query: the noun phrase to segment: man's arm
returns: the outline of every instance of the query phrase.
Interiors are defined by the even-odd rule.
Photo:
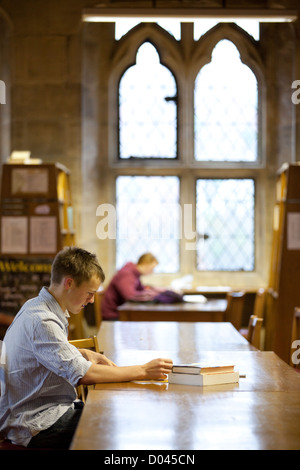
[[[114,363],[103,354],[87,349],[78,349],[78,350],[82,355],[85,359],[93,363],[99,364],[112,366],[116,366],[116,364]]]
[[[92,384],[110,382],[124,382],[134,380],[164,380],[171,371],[173,363],[171,359],[165,359],[159,358],[142,365],[117,367],[119,366],[114,367],[93,363],[84,376],[77,385],[83,384],[87,385]]]

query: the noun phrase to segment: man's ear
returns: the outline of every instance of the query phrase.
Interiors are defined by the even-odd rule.
[[[65,277],[63,282],[64,288],[68,290],[69,289],[73,286],[74,280],[70,277]]]

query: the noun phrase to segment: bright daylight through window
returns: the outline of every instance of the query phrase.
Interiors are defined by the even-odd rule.
[[[135,66],[129,68],[122,77],[119,88],[119,94],[120,158],[138,157],[143,158],[175,158],[177,154],[177,128],[176,83],[172,74],[167,68],[160,64],[159,57],[156,49],[147,41],[138,50]]]
[[[186,78],[186,71],[182,67],[174,73],[161,60],[159,42],[155,45],[147,39],[137,49],[136,64],[129,63],[119,80],[119,161],[126,170],[126,176],[120,172],[116,179],[117,234],[116,243],[116,267],[120,268],[128,259],[134,260],[145,251],[152,251],[160,261],[157,272],[175,273],[180,271],[180,265],[186,234],[183,226],[186,202],[192,209],[189,213],[190,223],[194,228],[194,265],[198,271],[253,271],[255,267],[255,179],[240,175],[244,164],[252,164],[259,161],[260,130],[258,81],[252,69],[241,60],[238,46],[227,39],[222,39],[214,46],[210,63],[200,66],[194,82]],[[189,194],[183,206],[181,199],[185,173],[181,171],[184,167],[178,139],[182,133],[180,117],[182,109],[188,110],[185,98],[189,89],[194,91],[193,98],[194,132],[187,133],[190,139],[189,147],[195,151],[184,160],[194,167],[194,188],[190,187]],[[194,23],[194,47],[214,24]],[[255,40],[259,40],[259,23],[253,21],[248,23],[239,23]],[[240,169],[239,178],[222,176],[221,165],[230,164],[232,169]],[[174,23],[164,26],[180,45],[181,36],[179,24]],[[135,24],[124,26],[116,22],[116,39],[123,37]],[[200,170],[213,163],[218,170],[218,176],[202,176]],[[156,173],[152,174],[145,161],[156,161]],[[140,162],[138,174],[134,170],[136,163]],[[168,162],[174,165],[170,176]],[[182,83],[179,90],[177,83]]]
[[[137,176],[118,176],[116,186],[117,216],[117,269],[129,260],[137,260],[142,253],[150,251],[156,256],[160,263],[155,272],[177,272],[179,268],[180,219],[179,192],[179,178],[175,177]]]

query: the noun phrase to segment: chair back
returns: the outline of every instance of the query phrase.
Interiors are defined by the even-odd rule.
[[[260,349],[260,341],[261,337],[260,337],[262,322],[263,324],[263,318],[259,318],[259,317],[255,315],[251,315],[249,321],[247,339],[255,348]]]
[[[99,347],[98,340],[96,336],[91,336],[91,337],[80,339],[73,340],[69,340],[69,343],[79,349],[91,349],[95,351],[96,352],[100,352]],[[95,387],[88,385],[81,385],[83,384],[76,386],[77,392],[77,397],[85,403],[88,392],[89,388],[90,389]]]
[[[265,301],[266,293],[265,289],[264,288],[260,288],[256,293],[254,305],[254,309],[253,314],[257,316],[259,318],[264,318]]]
[[[95,322],[98,329],[99,329],[102,321],[102,309],[101,307],[102,301],[104,294],[105,291],[104,290],[100,290],[95,294],[94,299],[94,308]]]
[[[232,323],[234,327],[238,330],[241,328],[243,311],[245,299],[245,290],[236,292],[232,291],[227,294],[227,306],[225,314],[225,320]]]
[[[70,317],[68,318],[69,326],[69,333],[68,338],[69,340],[73,340],[81,338],[84,336],[84,327],[83,322],[84,314],[84,310],[82,309],[78,314],[74,314],[70,313]]]
[[[96,352],[100,352],[97,336],[92,336],[87,338],[74,340],[70,340],[69,343],[75,346],[76,348],[81,349],[92,349]]]

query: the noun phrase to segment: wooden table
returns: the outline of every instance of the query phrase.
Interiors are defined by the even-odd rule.
[[[106,353],[117,349],[122,350],[128,349],[182,351],[190,348],[196,355],[198,351],[211,350],[249,350],[254,349],[244,337],[243,338],[230,322],[162,322],[126,321],[118,322],[103,321],[98,333],[98,341],[101,349]]]
[[[137,350],[116,350],[110,353],[111,359],[120,366],[135,364],[143,364],[157,357],[168,357],[172,359],[174,363],[195,362],[207,362],[212,363],[223,362],[235,365],[241,376],[239,384],[229,385],[198,387],[164,383],[166,382],[151,382],[145,381],[111,384],[96,384],[95,390],[109,389],[120,390],[140,389],[142,387],[146,389],[150,385],[158,389],[162,388],[168,390],[185,391],[197,393],[204,393],[217,390],[241,392],[248,391],[257,392],[261,391],[268,392],[299,392],[299,406],[300,404],[300,375],[277,356],[274,352],[254,351],[200,351],[196,354],[190,350],[174,352],[175,351],[159,350],[155,351],[145,350]]]
[[[246,375],[239,385],[226,385],[210,387],[194,387],[155,382],[133,382],[122,384],[98,384],[96,390],[90,392],[78,427],[75,434],[71,448],[75,450],[87,449],[122,450],[188,450],[190,455],[192,450],[201,449],[300,449],[300,375],[271,352],[247,351],[205,351],[200,357],[213,360],[219,357],[223,360],[234,360]],[[143,360],[150,355],[156,356],[159,351],[139,351],[139,359]],[[134,350],[127,350],[127,361],[134,355]],[[115,351],[115,357],[121,359],[122,351]],[[176,359],[183,359],[182,353],[178,352]],[[145,452],[145,459],[150,455]]]
[[[139,303],[133,302],[126,302],[118,308],[120,320],[131,321],[182,321],[187,322],[206,321],[204,322],[215,321],[213,322],[224,321],[224,317],[227,305],[227,299],[208,299],[206,303],[187,302],[168,304]]]
[[[179,393],[175,392],[161,393],[154,390],[122,391],[101,390],[90,392],[81,420],[76,432],[71,450],[109,450],[110,454],[114,450],[145,450],[145,458],[149,458],[147,450],[174,450],[187,451],[191,455],[193,450],[300,450],[300,417],[299,392],[255,392],[234,393],[218,391],[210,393]]]
[[[235,384],[201,387],[170,384],[166,381],[137,381],[118,383],[97,384],[90,392],[70,449],[108,450],[130,450],[143,450],[143,458],[148,459],[151,451],[180,451],[181,455],[198,456],[192,451],[204,449],[295,449],[300,450],[300,374],[285,363],[275,353],[254,350],[229,323],[181,322],[103,322],[98,336],[100,343],[106,354],[120,366],[144,363],[156,357],[170,357],[174,362],[224,362],[234,364],[241,375],[239,384]]]

